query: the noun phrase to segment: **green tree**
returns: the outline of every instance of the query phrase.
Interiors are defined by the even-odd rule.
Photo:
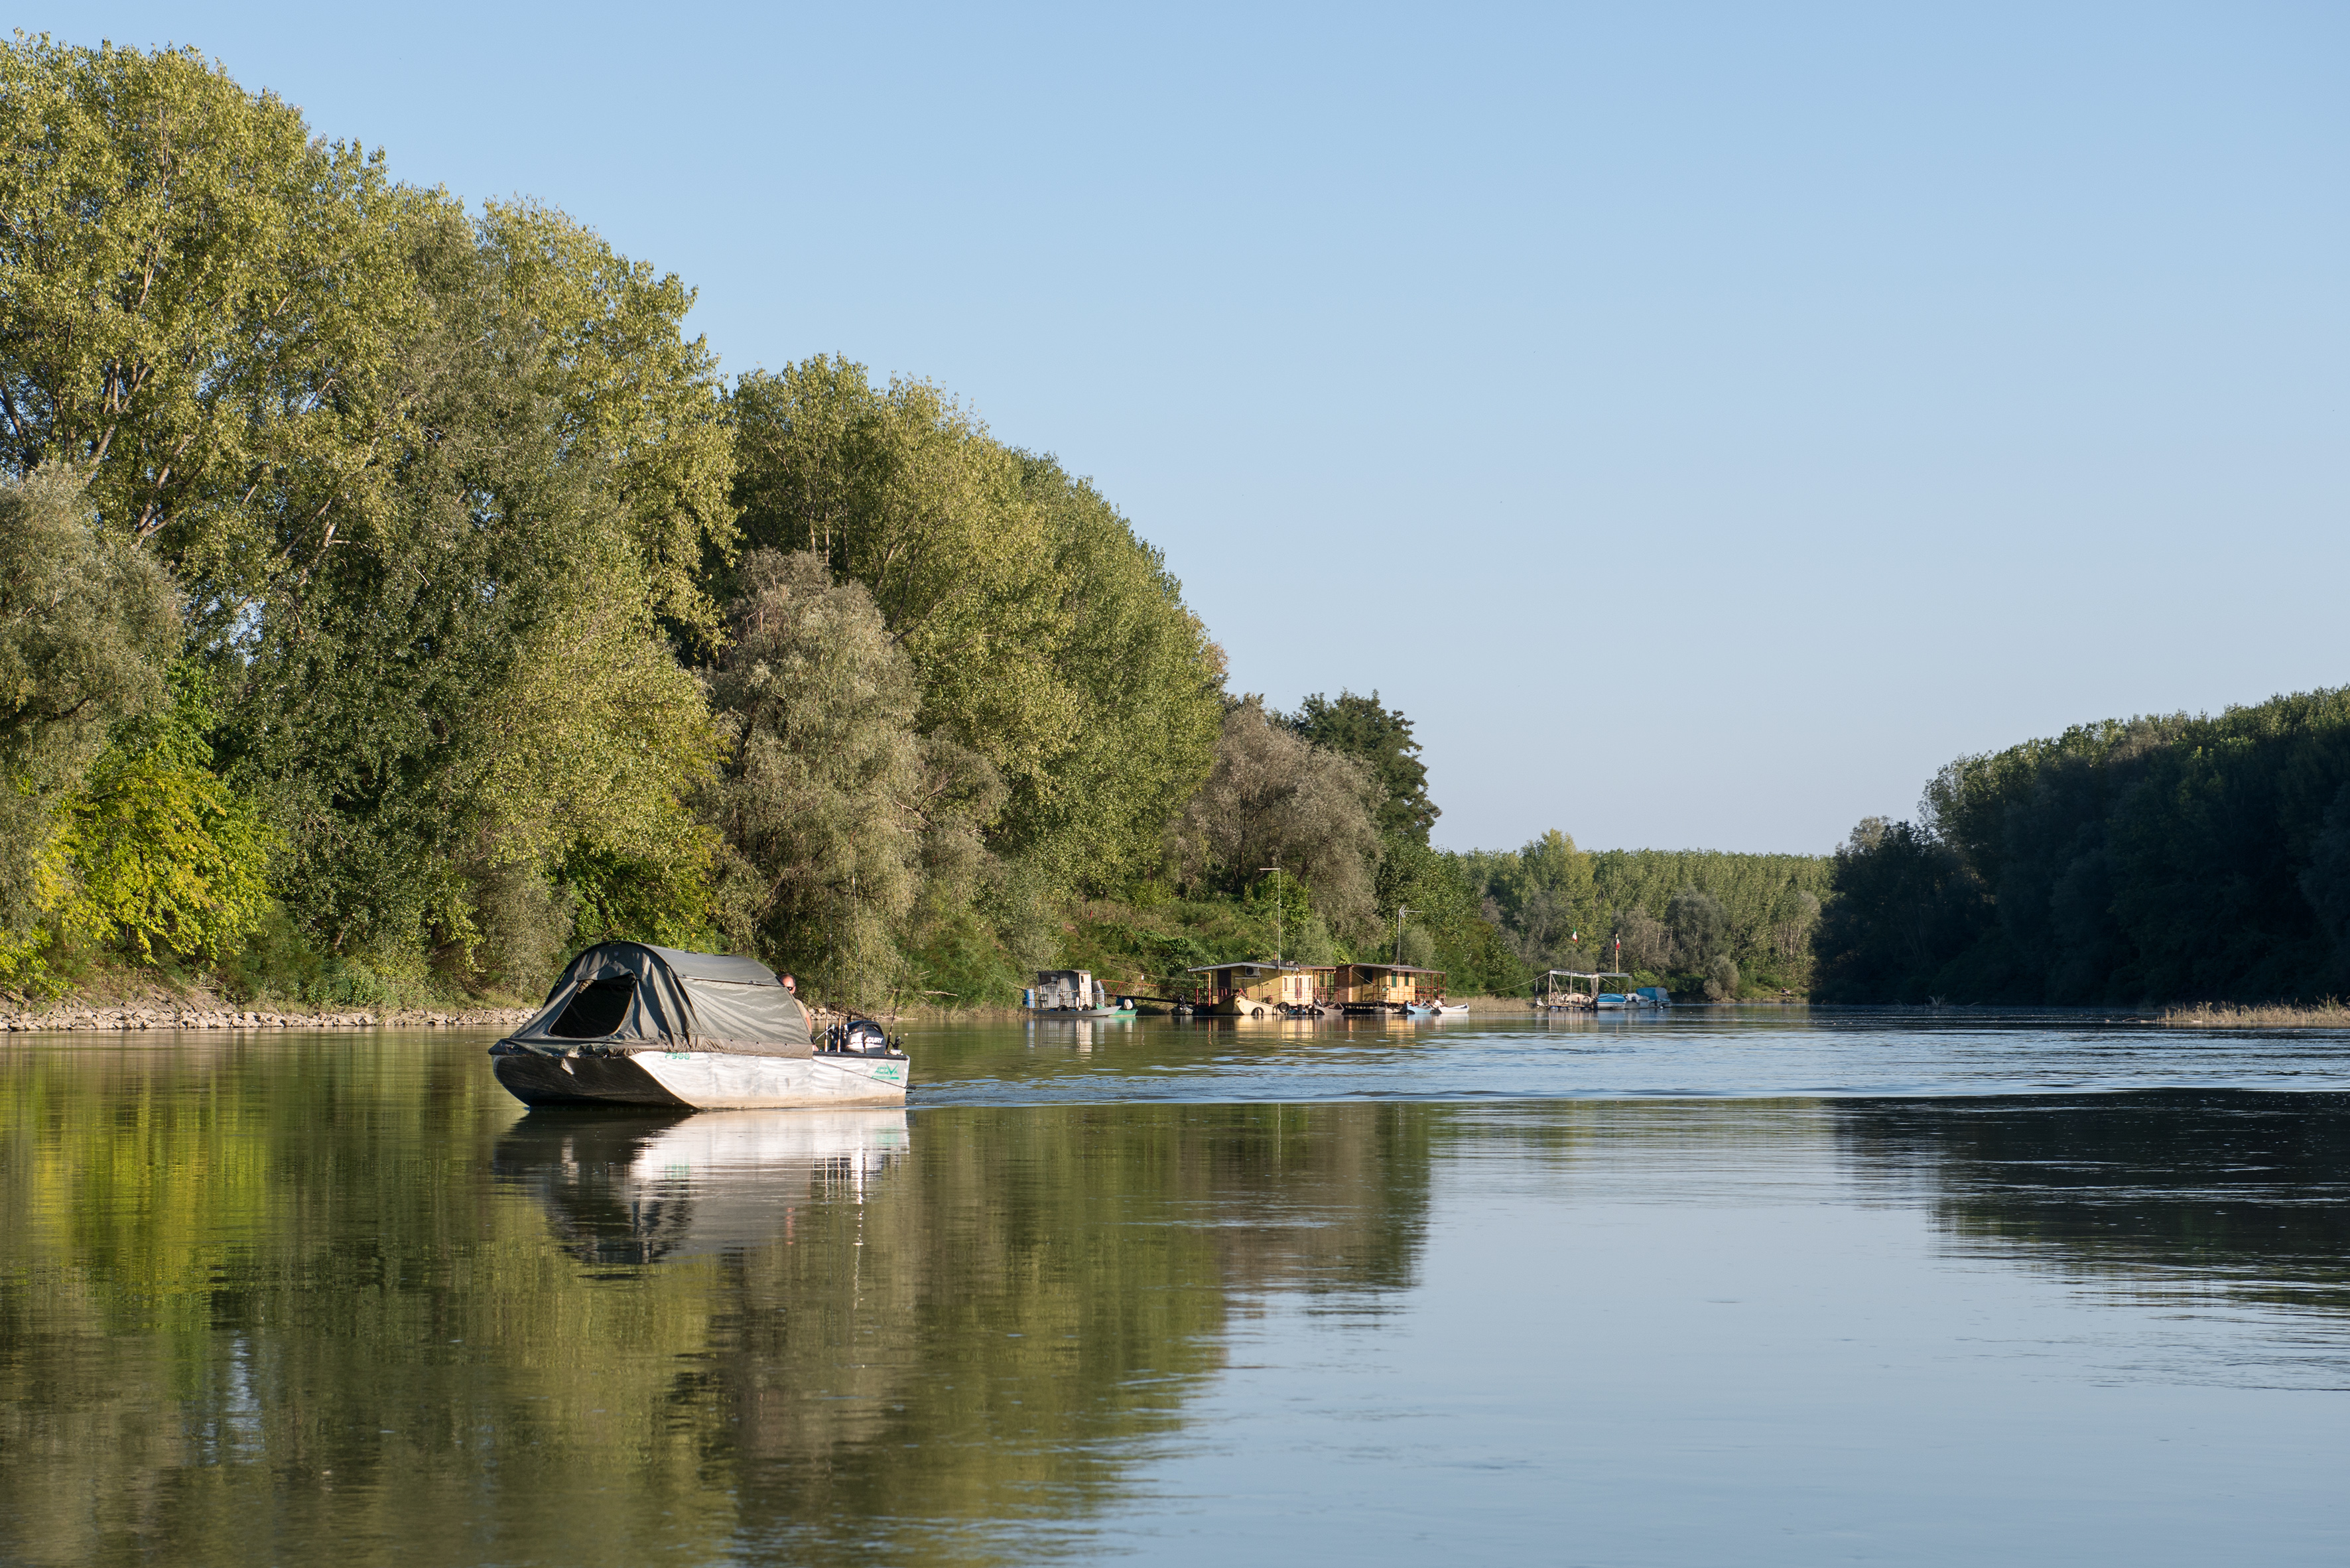
[[[267,868],[277,838],[249,801],[235,794],[212,770],[213,751],[205,737],[216,721],[205,678],[198,668],[185,661],[175,670],[173,701],[165,713],[124,723],[65,808],[60,847],[71,866],[73,888],[57,912],[60,928],[79,940],[122,947],[147,961],[161,947],[180,959],[217,959],[257,928],[267,906]]]
[[[196,53],[73,47],[20,35],[0,49],[0,210],[9,213],[8,242],[0,247],[0,401],[8,465],[21,474],[51,459],[82,465],[106,525],[158,549],[194,590],[199,622],[224,636],[260,593],[285,595],[354,523],[380,514],[404,456],[424,435],[398,373],[401,347],[430,313],[409,261],[414,229],[446,202],[392,183],[379,154],[311,137],[297,110],[269,94],[250,95]]]
[[[1909,824],[1872,817],[1860,822],[1835,855],[1833,890],[1818,930],[1821,993],[1830,1001],[1918,1002],[1941,992],[1943,971],[1950,960],[1981,936],[1993,917],[1984,887],[1948,846]]]
[[[101,531],[73,473],[53,463],[23,479],[0,478],[0,979],[9,978],[37,945],[26,933],[36,916],[63,897],[62,863],[53,838],[57,804],[78,788],[114,725],[156,708],[165,699],[161,670],[181,639],[179,610],[168,575],[155,563]]]
[[[569,215],[536,202],[487,202],[479,227],[481,244],[502,284],[499,311],[505,321],[524,323],[534,379],[554,410],[567,454],[598,465],[637,552],[638,573],[650,607],[691,636],[714,631],[721,613],[702,585],[706,562],[729,556],[736,540],[733,442],[717,358],[701,336],[688,340],[681,327],[696,295],[673,274],[657,275],[651,264],[625,257]]]
[[[1298,711],[1284,721],[1308,742],[1357,759],[1365,764],[1385,793],[1377,824],[1384,834],[1413,837],[1424,845],[1440,811],[1428,794],[1420,745],[1412,736],[1412,722],[1399,711],[1385,710],[1376,691],[1367,698],[1344,690],[1335,701],[1318,692],[1305,699]]]
[[[1072,745],[1080,705],[1054,662],[1070,615],[1051,584],[1052,542],[1024,492],[1020,459],[989,437],[983,423],[928,382],[900,379],[876,389],[859,365],[819,357],[775,373],[754,372],[736,384],[733,406],[742,465],[735,493],[748,545],[816,554],[838,577],[865,584],[889,635],[911,658],[919,684],[920,728],[976,752],[1014,789],[1030,784]]]
[[[1260,868],[1277,865],[1309,886],[1332,929],[1344,937],[1368,936],[1376,928],[1376,881],[1381,848],[1374,820],[1382,795],[1365,765],[1350,757],[1312,746],[1267,712],[1258,696],[1235,701],[1223,719],[1213,768],[1172,829],[1175,861],[1188,880],[1236,888],[1254,879]]]
[[[608,934],[676,937],[706,920],[708,839],[694,831],[684,801],[712,765],[717,744],[699,687],[671,651],[657,618],[683,609],[651,572],[619,456],[579,439],[565,404],[567,337],[516,293],[550,287],[544,276],[517,281],[505,257],[453,214],[415,237],[414,273],[433,307],[427,324],[401,345],[401,377],[432,439],[408,451],[383,506],[350,525],[292,592],[266,596],[253,607],[249,639],[228,655],[236,687],[226,733],[236,775],[251,781],[289,837],[283,895],[307,929],[327,950],[390,971],[535,992],[546,976],[514,971],[501,953],[547,952],[569,938],[570,909],[593,903],[607,920],[626,909],[634,928]],[[635,900],[564,896],[555,878],[625,867]],[[659,890],[667,907],[647,910],[641,895]],[[532,910],[539,929],[520,932],[514,922]],[[631,461],[652,462],[648,435]]]
[[[1223,654],[1183,601],[1160,552],[1139,539],[1128,522],[1087,481],[1071,477],[1052,458],[1021,454],[1024,492],[1052,547],[1048,587],[1059,606],[1050,623],[1063,628],[1051,659],[1072,704],[1061,720],[1066,742],[1044,766],[1015,778],[998,837],[1005,852],[1035,866],[1057,887],[1078,892],[1109,892],[1159,867],[1163,826],[1201,784],[1211,766],[1222,716]]]
[[[1728,914],[1720,901],[1692,887],[1678,893],[1667,907],[1666,923],[1672,935],[1675,949],[1687,968],[1710,974],[1717,960],[1728,957],[1732,938]]]
[[[929,750],[914,726],[920,702],[917,675],[860,582],[837,582],[816,555],[758,550],[744,561],[727,650],[712,680],[714,700],[737,741],[704,805],[729,846],[722,898],[735,938],[781,966],[808,974],[819,992],[853,1004],[874,1005],[902,981],[899,944],[929,871],[968,869],[973,817],[997,805],[992,781],[970,753]]]

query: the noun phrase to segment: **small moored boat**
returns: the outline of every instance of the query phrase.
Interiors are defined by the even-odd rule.
[[[1047,971],[1037,972],[1035,984],[1024,992],[1024,1004],[1027,1011],[1040,1017],[1076,1019],[1112,1019],[1134,1017],[1136,1010],[1132,997],[1111,996],[1088,971]]]
[[[677,950],[625,941],[602,944],[580,953],[558,979],[539,1013],[489,1049],[498,1081],[526,1106],[592,1105],[740,1109],[903,1105],[910,1077],[910,1060],[868,1020],[854,1020],[815,1039],[801,1005],[770,969],[754,960]]]

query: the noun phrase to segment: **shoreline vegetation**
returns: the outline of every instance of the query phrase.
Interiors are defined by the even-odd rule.
[[[2311,1004],[2279,1003],[2261,1004],[2199,1003],[2165,1009],[2155,1021],[2165,1026],[2227,1028],[2350,1028],[2350,1005],[2332,999]]]
[[[1224,656],[1157,549],[1097,487],[1049,453],[1010,447],[945,389],[831,357],[723,375],[712,346],[683,332],[693,290],[559,210],[396,182],[381,152],[316,134],[297,109],[192,50],[84,49],[20,34],[0,47],[0,194],[16,234],[0,275],[0,1002],[32,1010],[155,985],[217,995],[204,1015],[434,1016],[535,1001],[567,954],[616,938],[749,954],[801,977],[803,993],[868,1012],[1013,1002],[1037,969],[1087,967],[1124,991],[1168,995],[1187,968],[1275,951],[1316,963],[1399,957],[1446,971],[1454,992],[1523,993],[1544,967],[1623,968],[1694,999],[1804,989],[1826,858],[1581,849],[1558,832],[1509,852],[1443,852],[1411,720],[1369,693],[1308,694],[1293,711],[1227,688]]]
[[[2142,1006],[2350,993],[2350,690],[2283,697],[2221,715],[2119,720],[1950,764],[1929,784],[1915,822],[1867,818],[1832,857],[1584,848],[1557,830],[1510,850],[1443,851],[1412,719],[1345,686],[1284,711],[1228,686],[1225,656],[1155,547],[1107,496],[1051,453],[1011,447],[945,389],[829,356],[733,374],[683,326],[694,292],[569,214],[527,200],[481,203],[391,179],[383,153],[315,134],[299,110],[191,50],[85,49],[17,34],[0,49],[0,1005],[29,1012],[153,985],[217,996],[203,1013],[442,1015],[534,1002],[567,955],[611,939],[747,954],[799,976],[803,994],[869,1013],[1010,1004],[1039,969],[1087,968],[1121,992],[1174,995],[1187,971],[1229,960],[1399,961],[1444,971],[1453,994],[1524,997],[1546,970],[1614,971],[1680,999]]]
[[[1950,763],[1928,783],[1915,821],[1864,820],[1836,854],[1816,945],[1821,1001],[1914,1002],[1936,996],[1958,1003],[2166,1008],[2176,1023],[2326,1023],[2339,1015],[2334,999],[2350,993],[2350,687],[2279,696],[2211,715],[2170,714],[2107,721]]]
[[[35,1011],[0,1011],[0,1033],[248,1032],[432,1028],[512,1028],[528,1020],[536,1008],[481,1006],[458,1009],[401,1009],[387,1012],[341,1011],[276,1004],[266,1008],[197,1004],[186,998],[165,999],[151,996],[140,1002],[70,1002]],[[982,1004],[965,1008],[920,1007],[874,1015],[881,1023],[995,1023],[1025,1021],[1034,1015],[1015,1005]],[[1453,999],[1468,1006],[1470,1016],[1525,1016],[1535,1005],[1530,997],[1473,995]],[[1789,1007],[1808,1005],[1804,998],[1750,998],[1681,1006]],[[820,1007],[811,1007],[817,1031],[843,1020],[846,1015]],[[1280,1018],[1255,1026],[1304,1027],[1313,1021]],[[1047,1028],[1079,1021],[1059,1020],[1045,1022]],[[1201,1022],[1225,1025],[1238,1021],[1219,1019]],[[2341,1022],[2350,1024],[2350,1010],[2345,1010]]]

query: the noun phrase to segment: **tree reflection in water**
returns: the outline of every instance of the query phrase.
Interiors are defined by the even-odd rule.
[[[2350,1308],[2350,1096],[2329,1093],[2276,1094],[2217,1090],[2161,1090],[2094,1096],[1830,1103],[1840,1139],[1865,1177],[1927,1184],[1943,1232],[1968,1248],[2012,1258],[2017,1252],[2095,1282],[2146,1292],[2219,1293],[2244,1303],[2338,1313]]]
[[[347,1039],[248,1049],[20,1052],[0,1060],[0,1196],[12,1218],[0,1248],[0,1557],[30,1563],[215,1562],[1024,1562],[1077,1547],[1220,1365],[1227,1317],[1251,1292],[1304,1292],[1364,1310],[1411,1282],[1428,1201],[1430,1108],[1374,1105],[1099,1106],[684,1116],[518,1115],[465,1048],[434,1055]]]

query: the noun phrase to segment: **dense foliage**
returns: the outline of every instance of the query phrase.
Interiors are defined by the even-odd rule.
[[[1509,855],[1444,854],[1411,721],[1371,694],[1308,695],[1294,714],[1225,691],[1223,658],[1155,549],[1087,479],[1003,442],[940,388],[824,356],[733,380],[683,325],[693,293],[559,212],[520,201],[480,207],[390,179],[380,155],[313,137],[298,111],[192,53],[75,48],[17,36],[0,64],[0,986],[51,992],[109,963],[211,973],[233,990],[347,1002],[536,992],[566,951],[613,936],[757,951],[838,1001],[1008,1001],[1035,966],[1089,961],[1131,989],[1156,992],[1188,965],[1281,950],[1315,961],[1396,956],[1449,970],[1453,991],[1518,991],[1552,962],[1595,963],[1603,936],[1687,991],[1801,983],[1813,863],[1763,857],[1584,856],[1559,835]]]
[[[1580,851],[1570,837],[1555,830],[1513,852],[1471,852],[1461,860],[1486,912],[1528,978],[1546,970],[1622,971],[1635,975],[1634,984],[1666,984],[1678,994],[1725,997],[1808,990],[1811,937],[1827,891],[1828,864],[1823,857],[1697,851]]]
[[[1022,964],[1051,958],[1066,901],[1156,874],[1167,826],[1209,772],[1222,710],[1222,659],[1156,553],[1087,481],[999,442],[941,392],[831,358],[725,383],[706,344],[681,330],[692,292],[559,213],[522,202],[481,208],[390,180],[379,155],[312,137],[298,111],[191,53],[78,48],[19,36],[0,53],[0,696],[7,852],[0,869],[1,980],[36,990],[104,960],[211,966],[239,985],[368,1002],[411,992],[529,992],[567,948],[611,936],[753,947],[859,998],[921,985],[934,948],[1003,994]]]
[[[2292,695],[2210,716],[2115,720],[1950,764],[1929,784],[1918,824],[1863,823],[1835,857],[1835,898],[1818,934],[1823,991],[1837,999],[2122,1004],[2184,999],[2310,999],[2350,988],[2350,690]]]

